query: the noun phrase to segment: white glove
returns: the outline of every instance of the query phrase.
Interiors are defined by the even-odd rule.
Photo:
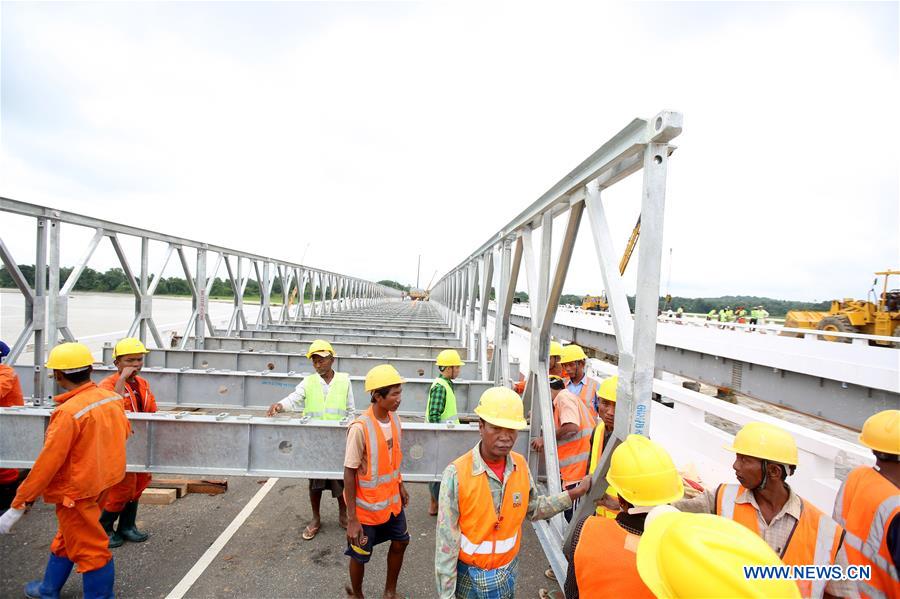
[[[12,528],[25,513],[25,509],[16,509],[10,508],[0,516],[0,534],[9,534]]]

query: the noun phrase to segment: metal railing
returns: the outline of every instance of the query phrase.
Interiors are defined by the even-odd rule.
[[[234,306],[227,328],[229,334],[249,329],[242,298],[253,273],[260,288],[260,308],[255,328],[301,321],[308,315],[303,296],[308,288],[314,301],[307,307],[311,316],[368,305],[387,297],[399,297],[401,292],[369,281],[266,256],[245,252],[42,206],[0,197],[0,212],[33,218],[35,222],[35,285],[30,285],[3,240],[4,231],[0,229],[0,259],[25,300],[25,323],[6,361],[14,365],[33,336],[35,397],[45,398],[44,355],[58,340],[73,341],[77,339],[68,324],[68,298],[102,240],[108,238],[134,297],[134,319],[125,336],[136,336],[146,343],[150,335],[158,348],[165,346],[153,316],[153,297],[173,255],[177,257],[188,284],[192,301],[192,312],[183,332],[181,348],[192,338],[195,349],[202,349],[205,335],[215,330],[208,313],[209,294],[223,263],[233,295]],[[60,231],[62,223],[93,230],[93,235],[82,256],[61,287],[60,266]],[[140,271],[135,273],[120,238],[134,238],[140,241]],[[158,269],[150,273],[150,241],[166,243],[164,258]],[[285,300],[276,314],[272,314],[272,298],[276,277],[280,282]],[[193,273],[186,252],[189,247],[197,253]],[[294,310],[287,299],[295,289],[299,300]],[[214,255],[215,265],[209,269],[209,260]]]
[[[470,354],[487,373],[487,336],[488,310],[479,306],[479,298],[488,298],[493,286],[497,291],[497,313],[490,376],[498,383],[509,379],[510,317],[520,269],[524,262],[532,328],[529,363],[524,401],[532,409],[530,439],[554,428],[550,392],[547,376],[550,334],[582,218],[587,213],[613,321],[619,357],[618,398],[614,439],[608,444],[594,476],[594,485],[572,522],[592,509],[594,499],[606,492],[605,476],[612,451],[628,433],[648,434],[656,336],[667,165],[673,147],[668,144],[682,132],[682,115],[663,111],[652,118],[634,120],[443,277],[433,286],[430,299],[441,307],[448,324],[468,348]],[[643,174],[643,186],[639,208],[642,225],[637,274],[636,309],[632,318],[618,264],[620,258],[613,250],[603,196],[603,191],[640,170]],[[563,538],[571,538],[572,526],[566,531],[561,514],[548,523],[535,523],[535,528],[558,580],[564,580],[567,566],[562,550]],[[555,435],[545,434],[543,456],[547,473],[559,473]],[[555,268],[551,268],[553,221],[558,217],[566,223]],[[560,477],[548,474],[547,487],[550,493],[561,492]],[[528,458],[533,473],[539,470],[539,455],[532,452]],[[532,239],[535,232],[540,231],[539,249],[535,251]],[[495,266],[499,263],[499,279],[495,282]]]

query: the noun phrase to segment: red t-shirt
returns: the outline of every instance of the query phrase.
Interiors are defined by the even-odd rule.
[[[506,462],[505,459],[494,463],[485,461],[485,464],[496,474],[498,478],[501,482],[503,481]]]

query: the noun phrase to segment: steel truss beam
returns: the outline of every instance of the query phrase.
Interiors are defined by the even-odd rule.
[[[663,111],[651,119],[633,121],[447,274],[433,287],[432,298],[437,302],[448,323],[470,349],[475,349],[466,328],[476,304],[471,282],[488,255],[500,252],[501,269],[494,336],[496,364],[492,371],[495,381],[504,381],[503,362],[507,361],[510,318],[520,265],[524,260],[531,313],[531,346],[525,400],[532,399],[531,438],[554,429],[547,373],[550,334],[583,213],[587,210],[595,246],[614,315],[619,361],[618,407],[613,441],[606,448],[589,497],[585,498],[573,523],[593,508],[593,499],[606,492],[605,476],[612,450],[629,433],[647,434],[653,372],[667,163],[672,148],[667,144],[681,133],[681,114]],[[644,170],[641,200],[642,235],[639,250],[637,300],[633,324],[612,247],[599,193],[639,170]],[[560,517],[534,525],[558,580],[565,579],[567,563],[562,551],[563,539],[571,537],[572,525],[565,531]],[[548,473],[559,473],[555,437],[544,433],[543,465]],[[565,232],[555,268],[551,270],[552,229],[555,217],[566,218]],[[559,491],[559,476],[548,476],[547,485],[550,492]],[[532,233],[540,229],[540,248],[534,249]],[[536,456],[528,456],[533,472],[540,466]],[[489,303],[482,292],[483,305]]]
[[[150,383],[159,405],[165,407],[240,409],[264,409],[287,396],[305,376],[298,373],[279,373],[266,370],[259,372],[222,371],[211,368],[203,370],[195,369],[167,369],[145,368],[140,375]],[[433,380],[424,379],[407,379],[404,386],[401,408],[405,413],[424,414],[429,390]],[[473,413],[481,394],[493,384],[487,381],[466,381],[454,380],[454,387],[460,413]],[[364,391],[364,376],[351,375],[351,382],[357,411],[364,411],[369,405],[369,394]],[[23,394],[27,397],[33,396],[33,385],[23,376],[31,372],[32,366],[14,365],[15,370],[21,378]],[[95,366],[92,378],[97,382],[117,370],[108,366]]]
[[[234,295],[234,311],[227,330],[231,332],[243,330],[247,325],[242,298],[248,282],[250,269],[244,276],[243,263],[252,264],[261,284],[262,298],[261,318],[271,321],[269,306],[274,279],[269,272],[279,272],[283,283],[290,283],[290,273],[299,270],[332,281],[332,289],[355,282],[361,306],[400,296],[399,291],[368,282],[297,264],[103,220],[0,197],[0,211],[34,218],[37,227],[35,260],[36,278],[34,290],[28,285],[10,252],[0,238],[0,257],[25,300],[25,324],[14,345],[8,361],[15,364],[33,334],[36,363],[43,364],[45,349],[56,344],[59,338],[70,341],[76,338],[68,325],[68,297],[104,237],[109,239],[135,298],[134,319],[128,331],[146,343],[149,334],[159,348],[164,344],[153,318],[152,299],[172,254],[177,253],[191,291],[193,311],[188,326],[190,330],[184,337],[192,336],[195,348],[202,349],[204,336],[213,327],[208,312],[208,296],[221,263],[225,262]],[[63,223],[92,229],[94,234],[83,255],[61,288],[60,271],[60,228]],[[139,239],[141,244],[140,271],[136,275],[119,240],[121,236]],[[165,258],[152,281],[148,262],[150,240],[167,244]],[[196,262],[193,276],[185,254],[187,247],[196,250]],[[215,267],[207,273],[207,255],[211,252],[216,255]],[[37,388],[43,393],[43,377],[39,370],[34,373]],[[328,311],[340,310],[334,297]],[[288,322],[283,309],[278,322]],[[237,260],[236,274],[231,260]]]
[[[347,422],[305,421],[299,418],[268,418],[248,416],[128,413],[135,434],[128,440],[127,465],[128,471],[198,475],[230,475],[308,478],[338,478],[342,477]],[[403,453],[402,476],[407,481],[439,481],[446,465],[473,447],[480,439],[477,424],[452,425],[403,422]],[[36,408],[0,408],[0,467],[26,468],[32,465],[43,445],[44,432],[51,410]],[[515,446],[518,451],[525,451],[526,438],[522,435]]]
[[[340,340],[336,337],[331,337],[330,341],[337,355],[351,355],[388,358],[399,357],[435,358],[440,351],[447,348],[456,349],[464,360],[467,359],[466,348],[456,347],[442,342],[433,343],[440,340],[431,340],[433,344],[419,343],[376,343],[365,339],[379,339],[366,337],[347,336],[350,340]],[[206,348],[210,350],[245,351],[268,351],[282,353],[300,353],[305,355],[311,341],[315,339],[315,335],[309,335],[307,340],[254,339],[219,336],[206,338]]]
[[[145,357],[145,367],[177,369],[185,368],[198,369],[212,368],[221,370],[290,372],[313,373],[314,369],[305,354],[268,352],[245,352],[222,350],[191,350],[155,349]],[[390,357],[390,363],[396,367],[401,376],[411,378],[422,377],[435,378],[440,374],[433,358]],[[380,355],[373,357],[344,354],[336,356],[333,368],[337,371],[363,375],[374,366],[385,363],[385,356]],[[481,380],[478,374],[478,363],[467,360],[461,368],[460,378],[466,380]],[[102,362],[107,365],[113,365],[113,347],[109,344],[103,348]]]

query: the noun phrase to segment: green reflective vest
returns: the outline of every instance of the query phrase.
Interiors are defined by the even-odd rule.
[[[347,403],[350,387],[350,379],[347,373],[335,373],[329,386],[327,396],[323,395],[322,379],[317,373],[304,378],[305,399],[303,415],[313,419],[324,420],[340,420],[346,416],[347,410]]]
[[[460,424],[457,415],[457,406],[454,392],[450,383],[442,377],[437,377],[430,388],[432,389],[438,385],[444,387],[446,394],[446,399],[444,409],[440,416],[439,422],[444,423],[449,423]],[[430,411],[431,394],[429,393],[428,403],[426,406],[426,418]]]

